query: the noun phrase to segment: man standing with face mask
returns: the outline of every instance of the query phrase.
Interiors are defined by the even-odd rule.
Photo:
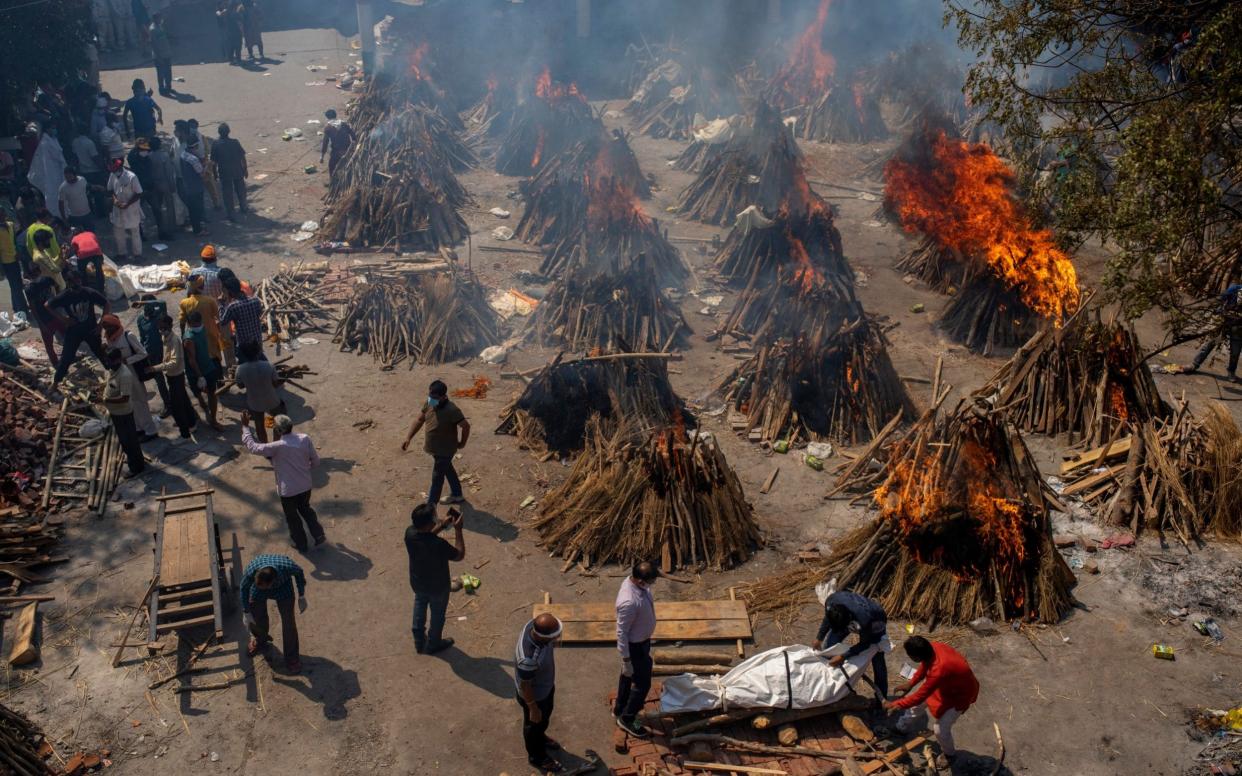
[[[451,504],[465,502],[461,485],[453,464],[453,458],[457,451],[464,448],[470,435],[470,425],[459,408],[447,398],[447,385],[438,379],[430,384],[427,402],[422,411],[411,427],[402,445],[402,451],[408,451],[410,442],[420,429],[426,427],[424,449],[434,460],[431,488],[428,493],[428,504],[434,505],[439,503],[444,481],[448,479],[450,494],[442,503]],[[459,427],[461,431],[459,440],[458,431]]]
[[[656,625],[654,601],[650,588],[659,576],[658,570],[651,561],[641,561],[633,565],[631,575],[624,580],[616,597],[617,645],[623,663],[613,712],[619,727],[631,736],[643,739],[650,737],[650,731],[637,721],[637,714],[643,707],[652,682],[653,664],[651,653],[651,641]]]

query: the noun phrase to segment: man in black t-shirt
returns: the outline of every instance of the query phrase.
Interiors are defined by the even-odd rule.
[[[411,513],[412,526],[406,529],[404,540],[409,557],[409,574],[411,587],[415,593],[412,630],[416,651],[421,654],[435,654],[453,645],[453,639],[441,638],[451,587],[449,561],[462,561],[465,556],[462,515],[455,510],[450,510],[448,518],[441,524],[436,524],[434,507],[428,504],[418,504]],[[450,525],[454,528],[454,545],[436,535]],[[426,631],[428,611],[430,609],[430,624]]]
[[[99,315],[110,313],[110,307],[106,298],[99,292],[83,285],[81,273],[76,269],[67,269],[64,274],[67,285],[66,289],[49,300],[46,306],[65,327],[63,348],[54,373],[53,389],[59,384],[76,358],[76,354],[80,344],[85,343],[101,363],[106,363],[101,340]]]

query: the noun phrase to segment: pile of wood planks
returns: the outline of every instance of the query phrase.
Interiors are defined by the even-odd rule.
[[[47,580],[39,574],[42,567],[67,561],[67,557],[54,555],[55,549],[63,537],[63,526],[60,522],[13,507],[0,509],[0,581],[0,592],[6,595],[13,595],[20,591],[23,585],[39,584]]]
[[[709,156],[697,178],[681,193],[676,205],[678,214],[710,224],[732,224],[740,212],[753,204],[766,213],[775,213],[794,196],[813,197],[807,184],[802,155],[790,130],[782,122],[778,112],[765,103],[759,103],[752,117],[747,118],[747,130],[736,132],[720,152]]]
[[[642,433],[627,425],[608,433],[597,419],[591,420],[585,452],[578,457],[565,482],[544,496],[534,524],[543,546],[565,559],[566,568],[580,562],[587,567],[609,563],[628,564],[642,559],[657,560],[666,573],[679,568],[725,569],[747,560],[763,539],[738,479],[715,442],[699,432],[688,438],[683,429],[675,426]]]
[[[459,210],[473,204],[473,198],[456,177],[454,170],[475,164],[473,154],[445,123],[443,115],[419,105],[412,105],[385,118],[373,131],[364,131],[334,175],[326,199],[327,206],[320,231],[321,240],[346,242],[355,247],[395,247],[399,250],[434,250],[463,241],[470,232]]]
[[[487,302],[485,288],[471,271],[449,264],[434,266],[391,267],[386,265],[368,268],[355,286],[354,294],[344,306],[333,340],[344,351],[368,353],[387,370],[402,362],[436,364],[476,354],[482,349],[499,343],[500,337],[495,312]]]
[[[1071,442],[1099,446],[1116,437],[1122,425],[1136,426],[1170,414],[1141,352],[1133,327],[1119,320],[1115,313],[1106,323],[1098,307],[1083,307],[1059,328],[1044,328],[1027,341],[975,395],[989,398],[1020,430],[1046,434],[1068,434]]]
[[[276,274],[261,281],[255,293],[263,303],[269,340],[276,342],[278,356],[281,347],[303,334],[315,332],[332,334],[337,325],[339,308],[328,299],[334,293],[345,293],[354,278],[349,272],[332,273],[330,264],[326,262],[300,263],[292,267],[283,266]]]
[[[60,412],[46,397],[46,390],[41,384],[37,373],[33,369],[0,367],[0,508],[16,505],[32,508],[35,502],[28,492],[28,486],[44,478],[49,454],[54,444],[55,429],[65,410],[65,405],[61,405]]]
[[[544,459],[566,456],[585,448],[589,423],[595,418],[609,431],[624,423],[641,428],[664,427],[678,419],[693,429],[695,420],[671,386],[666,362],[668,354],[638,353],[618,353],[578,359],[567,359],[562,351],[533,377],[523,392],[503,409],[496,433],[517,435],[522,446]]]
[[[57,772],[45,760],[52,753],[43,733],[37,726],[20,713],[0,703],[0,761],[4,766],[6,772],[21,776],[48,776]]]
[[[836,578],[838,589],[850,589],[878,600],[890,614],[919,620],[964,623],[985,615],[997,621],[1019,618],[1056,623],[1072,606],[1073,573],[1054,547],[1043,482],[1031,456],[1017,431],[981,401],[964,401],[948,414],[937,409],[949,392],[946,387],[928,412],[889,448],[881,482],[874,488],[873,500],[881,515],[834,544],[819,579]],[[854,463],[865,470],[870,451]]]
[[[680,309],[660,288],[655,270],[644,253],[622,268],[579,268],[565,274],[555,282],[537,308],[531,322],[530,332],[541,345],[557,344],[574,351],[616,351],[665,352],[678,343],[684,343],[692,331]]]
[[[830,440],[848,445],[868,441],[896,414],[907,420],[914,420],[914,407],[890,359],[885,338],[878,325],[855,304],[855,317],[843,319],[836,330],[817,326],[800,335],[763,342],[752,355],[725,376],[716,389],[736,416],[733,428],[753,441],[773,443],[785,439],[791,449],[802,442]]]

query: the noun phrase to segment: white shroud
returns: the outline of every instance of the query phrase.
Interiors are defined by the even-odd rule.
[[[849,658],[839,667],[830,666],[825,658],[846,652],[848,645],[840,644],[826,650],[817,651],[807,646],[795,645],[774,648],[752,656],[721,677],[700,676],[688,673],[665,679],[661,699],[661,713],[669,713],[746,708],[812,708],[837,702],[849,694],[860,673],[865,670],[878,650],[892,651],[892,643],[885,637],[878,646],[869,648]]]

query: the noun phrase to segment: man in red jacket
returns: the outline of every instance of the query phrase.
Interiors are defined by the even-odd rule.
[[[919,662],[919,668],[909,682],[897,688],[895,694],[906,694],[900,700],[883,703],[886,710],[901,710],[905,712],[898,723],[898,729],[907,733],[923,715],[924,705],[933,718],[933,730],[942,750],[943,765],[938,758],[937,766],[944,769],[956,754],[952,731],[953,724],[978,698],[979,684],[965,658],[947,644],[929,641],[921,636],[913,636],[904,643],[904,649],[910,658]],[[922,686],[913,692],[909,692],[921,682]]]

